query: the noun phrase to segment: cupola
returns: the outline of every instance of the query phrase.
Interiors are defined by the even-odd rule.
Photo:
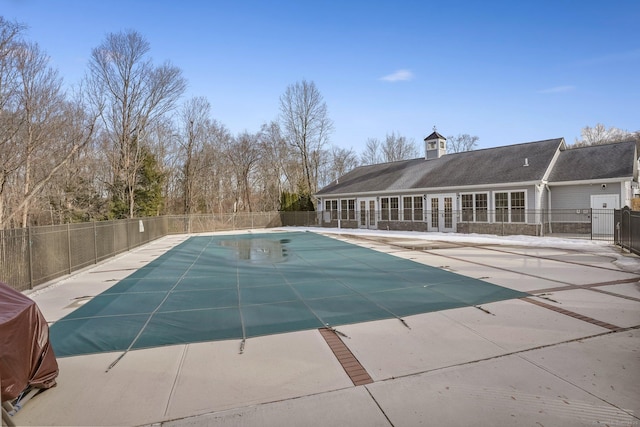
[[[425,145],[425,160],[437,159],[446,154],[446,138],[437,132],[434,125],[434,129],[432,133],[424,139]]]

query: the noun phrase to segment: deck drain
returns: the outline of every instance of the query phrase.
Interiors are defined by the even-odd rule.
[[[322,328],[318,330],[329,346],[343,368],[355,386],[373,383],[372,379],[365,369],[355,357],[349,349],[342,341],[333,330],[326,328]]]

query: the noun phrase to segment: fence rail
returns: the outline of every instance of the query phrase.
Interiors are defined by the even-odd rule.
[[[396,230],[432,231],[434,224],[456,224],[453,230],[462,233],[552,235],[598,239],[614,241],[614,226],[619,220],[614,220],[613,210],[601,211],[587,209],[576,211],[528,211],[514,214],[510,217],[501,212],[497,222],[498,213],[488,211],[480,216],[463,211],[422,211],[416,220],[407,218],[409,211],[387,212],[346,212],[343,219],[343,212],[269,212],[153,217],[138,219],[81,223],[5,230],[0,230],[0,280],[20,291],[28,290],[54,279],[100,262],[124,252],[170,234],[184,234],[288,226],[317,226],[351,228],[361,228],[365,227]],[[620,243],[637,249],[636,245],[640,243],[640,236],[631,235]],[[631,220],[636,218],[635,213],[626,216]],[[640,225],[634,228],[640,233]]]
[[[375,228],[389,230],[416,231],[441,231],[450,232],[506,235],[557,236],[614,241],[614,209],[584,209],[559,210],[526,210],[508,209],[500,210],[474,209],[464,210],[442,209],[438,210],[408,209],[395,209],[371,211],[326,211],[321,213],[321,225],[345,228]]]

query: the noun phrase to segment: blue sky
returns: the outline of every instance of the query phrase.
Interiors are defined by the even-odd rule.
[[[335,128],[331,138],[332,145],[361,152],[367,139],[395,132],[421,143],[435,125],[442,135],[477,134],[481,148],[560,137],[573,143],[583,127],[601,123],[630,131],[640,130],[640,37],[637,30],[640,19],[640,0],[523,1],[372,1],[294,0],[290,1],[98,0],[0,0],[0,16],[28,25],[28,39],[42,46],[69,86],[80,82],[92,49],[100,44],[108,33],[134,29],[150,41],[152,58],[158,63],[168,60],[182,69],[189,85],[185,98],[204,95],[212,105],[212,116],[235,133],[259,131],[261,124],[278,118],[279,98],[288,85],[303,80],[313,81],[324,97]]]

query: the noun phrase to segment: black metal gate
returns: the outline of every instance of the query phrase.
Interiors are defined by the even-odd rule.
[[[615,225],[614,238],[615,244],[636,254],[640,255],[640,212],[631,210],[629,207],[625,207],[614,212],[614,221]]]

